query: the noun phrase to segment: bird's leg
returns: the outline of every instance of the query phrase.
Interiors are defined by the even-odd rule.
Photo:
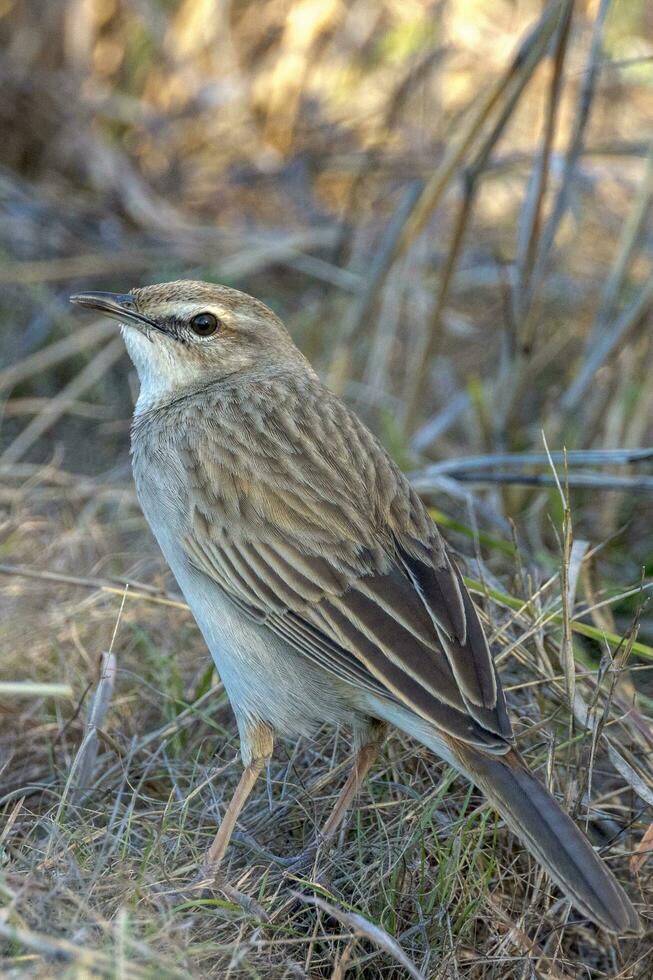
[[[241,752],[245,766],[242,776],[228,806],[217,833],[207,852],[203,866],[204,877],[214,879],[217,873],[232,836],[238,818],[261,773],[272,753],[273,739],[271,730],[265,723],[257,723],[254,725],[241,728]]]
[[[319,843],[327,841],[337,832],[369,771],[377,758],[382,744],[379,739],[362,745],[356,754],[353,766],[337,798],[332,811],[320,830],[318,837]]]
[[[204,861],[204,869],[207,875],[214,876],[218,869],[224,856],[235,827],[238,818],[265,764],[266,759],[256,759],[245,768],[237,787],[233,795],[213,841],[206,854]]]
[[[294,869],[305,867],[312,861],[315,854],[322,844],[329,841],[335,834],[341,825],[362,784],[379,754],[383,742],[385,731],[384,726],[375,724],[374,728],[368,732],[368,738],[359,748],[356,753],[353,766],[337,798],[330,814],[313,841],[299,854],[286,863]]]

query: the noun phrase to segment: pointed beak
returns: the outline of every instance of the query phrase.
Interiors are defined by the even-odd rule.
[[[69,301],[85,308],[98,311],[124,324],[131,324],[137,327],[146,326],[164,332],[156,322],[137,311],[135,297],[130,294],[121,294],[98,291],[94,291],[72,295]]]

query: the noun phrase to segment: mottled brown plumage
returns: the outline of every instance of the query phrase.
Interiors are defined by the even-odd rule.
[[[434,523],[408,481],[362,422],[322,384],[277,318],[264,305],[234,290],[202,283],[182,282],[137,289],[122,297],[88,293],[76,300],[122,320],[125,339],[142,381],[132,436],[135,478],[142,508],[195,614],[227,688],[239,724],[246,773],[208,858],[214,869],[221,858],[240,809],[272,744],[273,731],[306,731],[323,722],[351,724],[362,747],[356,769],[326,829],[332,833],[374,755],[378,722],[392,722],[422,741],[473,778],[581,910],[612,931],[636,930],[639,919],[624,893],[569,818],[530,773],[513,746],[511,728],[495,666],[474,605]]]
[[[346,669],[377,691],[379,679],[394,695],[445,731],[505,751],[511,730],[496,683],[494,666],[476,615],[438,532],[417,495],[377,441],[352,413],[313,376],[303,377],[291,371],[278,371],[270,379],[230,380],[203,393],[202,417],[189,426],[183,421],[187,406],[182,400],[168,410],[166,420],[194,496],[182,545],[193,565],[218,583],[243,612],[269,627],[302,652],[326,666],[322,651],[314,651],[309,639],[319,636],[331,648],[329,667],[337,673]],[[133,436],[141,454],[157,441],[144,433],[159,423],[157,412],[137,419]]]

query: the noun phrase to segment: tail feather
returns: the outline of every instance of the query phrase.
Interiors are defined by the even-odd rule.
[[[517,752],[513,750],[502,756],[492,756],[458,741],[448,740],[451,752],[461,768],[487,797],[510,827],[578,909],[607,930],[614,933],[640,933],[642,928],[638,914],[612,873],[595,852],[587,839],[541,783],[528,769]]]

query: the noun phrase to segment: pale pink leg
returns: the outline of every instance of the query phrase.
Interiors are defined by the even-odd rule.
[[[273,750],[273,735],[271,729],[263,722],[241,729],[241,751],[245,759],[249,760],[242,774],[241,778],[229,804],[219,829],[206,855],[203,866],[203,872],[208,877],[215,877],[226,852],[239,816]]]
[[[378,756],[381,745],[381,741],[373,741],[362,746],[355,757],[354,764],[328,818],[320,831],[319,840],[324,841],[329,840],[337,831],[346,815],[370,769]]]
[[[207,852],[204,862],[204,870],[207,875],[214,876],[219,868],[233,833],[238,818],[265,764],[265,759],[260,759],[253,762],[245,768],[215,837]]]
[[[333,837],[341,825],[362,784],[378,755],[383,741],[383,730],[378,731],[378,737],[363,744],[356,754],[353,766],[335,802],[332,811],[314,840],[295,858],[282,862],[295,869],[306,868],[312,861],[318,848]]]

